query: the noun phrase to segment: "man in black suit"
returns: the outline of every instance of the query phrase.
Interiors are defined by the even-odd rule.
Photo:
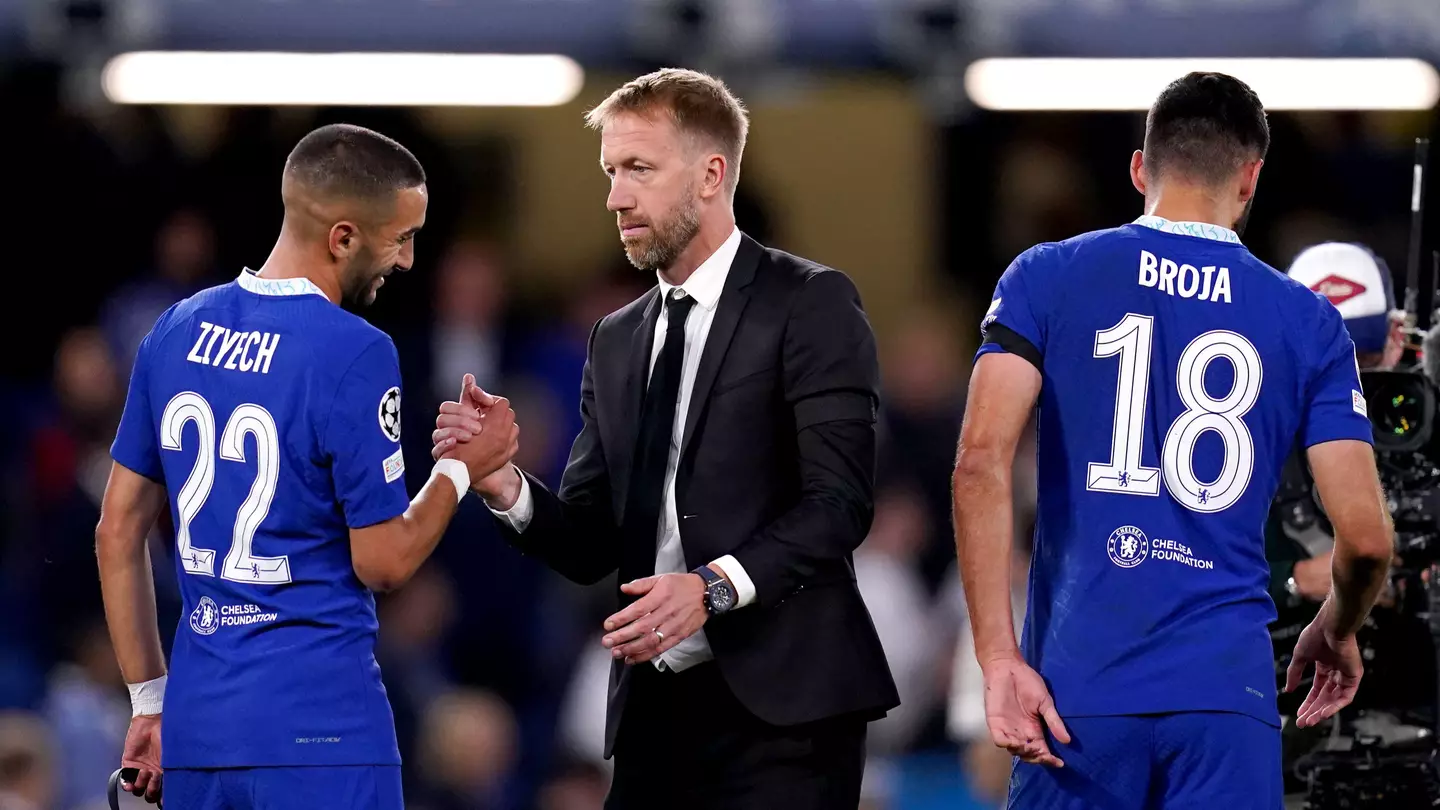
[[[842,273],[758,244],[736,228],[732,205],[748,123],[744,107],[719,80],[693,71],[666,69],[626,83],[587,116],[602,135],[601,163],[612,184],[606,207],[616,214],[623,247],[635,267],[658,274],[658,286],[595,324],[580,392],[583,422],[557,494],[513,467],[472,485],[497,515],[509,543],[579,583],[596,583],[618,569],[621,609],[605,621],[603,643],[614,655],[605,742],[617,765],[606,808],[856,808],[859,800],[866,724],[899,703],[874,625],[856,587],[852,554],[871,526],[879,374],[874,337],[852,282]],[[434,437],[437,459],[481,430],[491,397],[467,379],[461,401],[443,404]]]

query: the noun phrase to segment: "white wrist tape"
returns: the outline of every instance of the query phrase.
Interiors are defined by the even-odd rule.
[[[437,461],[432,470],[432,478],[441,475],[448,477],[454,485],[457,496],[457,503],[464,498],[469,489],[470,479],[468,469],[464,463],[454,458]]]
[[[132,716],[147,715],[158,715],[162,713],[164,695],[168,676],[163,675],[155,679],[141,683],[127,684],[132,704]]]

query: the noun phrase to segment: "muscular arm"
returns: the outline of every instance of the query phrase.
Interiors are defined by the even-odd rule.
[[[976,656],[982,665],[997,658],[1018,657],[1011,604],[1012,504],[1012,468],[1017,445],[1041,387],[1042,376],[1029,361],[1009,353],[989,353],[978,358],[972,376],[953,478],[953,505],[957,553],[973,633]]]
[[[111,639],[124,680],[128,683],[144,683],[166,674],[166,665],[158,629],[153,579],[146,539],[165,503],[164,486],[114,462],[103,499],[100,520],[96,530],[96,550],[105,612]]]
[[[1352,637],[1364,621],[1385,583],[1393,550],[1393,528],[1380,487],[1372,447],[1364,441],[1338,440],[1313,445],[1307,452],[1322,505],[1335,530],[1335,543],[1332,559],[1332,587],[1321,612],[1327,633],[1336,638]]]
[[[458,498],[453,482],[445,476],[432,476],[420,491],[403,514],[377,524],[350,530],[352,565],[357,576],[370,590],[382,592],[398,588],[407,582],[431,554],[456,511]]]

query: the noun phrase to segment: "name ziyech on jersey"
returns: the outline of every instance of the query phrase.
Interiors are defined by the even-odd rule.
[[[237,332],[228,328],[202,321],[200,333],[186,358],[190,362],[244,372],[267,374],[281,335],[275,333],[252,331]]]

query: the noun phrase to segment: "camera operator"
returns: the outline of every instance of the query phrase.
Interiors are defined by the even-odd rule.
[[[1399,362],[1404,352],[1404,313],[1396,309],[1391,275],[1384,261],[1363,245],[1328,241],[1305,249],[1293,261],[1287,274],[1327,297],[1340,312],[1355,347],[1359,369],[1389,370]],[[1329,593],[1333,538],[1311,495],[1312,485],[1301,454],[1294,454],[1282,474],[1282,481],[1266,527],[1266,555],[1271,567],[1270,593],[1280,613],[1271,634],[1297,636]]]

